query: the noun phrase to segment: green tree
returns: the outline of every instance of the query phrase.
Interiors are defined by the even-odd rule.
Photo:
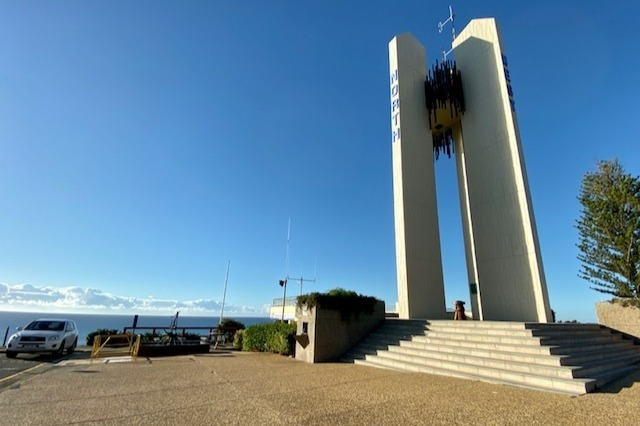
[[[582,264],[579,276],[592,284],[591,288],[599,292],[610,294],[616,297],[638,299],[640,295],[640,278],[638,273],[640,266],[640,179],[624,172],[623,167],[615,160],[599,161],[595,172],[585,174],[582,180],[581,192],[578,198],[582,205],[581,216],[576,222],[580,241],[578,245],[580,251],[578,258]]]

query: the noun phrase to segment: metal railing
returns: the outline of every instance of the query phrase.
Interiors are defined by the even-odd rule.
[[[140,335],[125,334],[107,335],[96,335],[94,338],[91,355],[91,358],[97,358],[109,356],[130,356],[134,358],[137,358],[140,345]]]
[[[204,338],[209,343],[213,344],[216,349],[220,343],[225,344],[229,341],[233,341],[234,337],[233,335],[237,329],[235,328],[215,326],[192,326],[176,327],[172,330],[165,327],[152,326],[148,327],[125,327],[123,330],[124,333],[131,334],[144,330],[151,331],[151,335],[155,343],[186,344],[190,341],[184,340],[187,330],[207,330],[207,335],[200,335],[200,341],[202,344]],[[168,336],[174,339],[167,339]]]
[[[124,327],[123,332],[126,333],[134,333],[141,330],[151,330],[151,334],[155,336],[157,331],[165,334],[169,331],[171,331],[171,327],[145,326],[138,326],[134,327],[130,326],[131,327]],[[176,334],[181,334],[177,332],[180,331],[182,336],[186,335],[186,330],[208,330],[209,335],[213,334],[220,327],[216,326],[181,326],[179,327],[175,327]]]
[[[295,306],[297,302],[297,296],[293,296],[295,297],[287,297],[285,300],[285,306]],[[281,298],[275,298],[277,299],[273,299],[272,306],[272,307],[283,306],[283,299]]]

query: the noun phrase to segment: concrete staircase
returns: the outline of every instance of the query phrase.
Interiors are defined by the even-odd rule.
[[[627,374],[640,367],[640,347],[613,330],[596,324],[554,324],[490,321],[410,320],[387,319],[357,346],[343,356],[341,361],[382,368],[427,373],[473,379],[571,394],[582,394],[591,392],[607,382]]]

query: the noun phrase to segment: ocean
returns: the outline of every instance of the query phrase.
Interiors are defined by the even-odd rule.
[[[41,318],[63,318],[75,321],[79,332],[78,345],[86,345],[86,335],[100,328],[122,330],[123,328],[132,326],[134,315],[109,315],[50,313],[16,312],[0,311],[0,346],[3,346],[5,335],[8,329],[7,339],[15,331],[16,327],[27,325],[30,321]],[[215,327],[219,321],[219,316],[183,316],[179,316],[177,327],[197,326],[202,327]],[[137,327],[157,327],[161,329],[168,329],[172,320],[172,316],[139,315]],[[274,322],[269,317],[225,317],[239,321],[247,327],[257,324]],[[198,334],[206,334],[206,330],[191,330]]]

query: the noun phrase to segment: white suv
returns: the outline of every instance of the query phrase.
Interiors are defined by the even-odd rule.
[[[61,356],[66,348],[67,354],[72,354],[77,346],[78,334],[77,328],[74,321],[62,319],[39,319],[33,321],[23,328],[18,328],[19,331],[11,336],[7,342],[6,351],[7,358],[15,358],[18,353],[37,353],[48,352]]]

